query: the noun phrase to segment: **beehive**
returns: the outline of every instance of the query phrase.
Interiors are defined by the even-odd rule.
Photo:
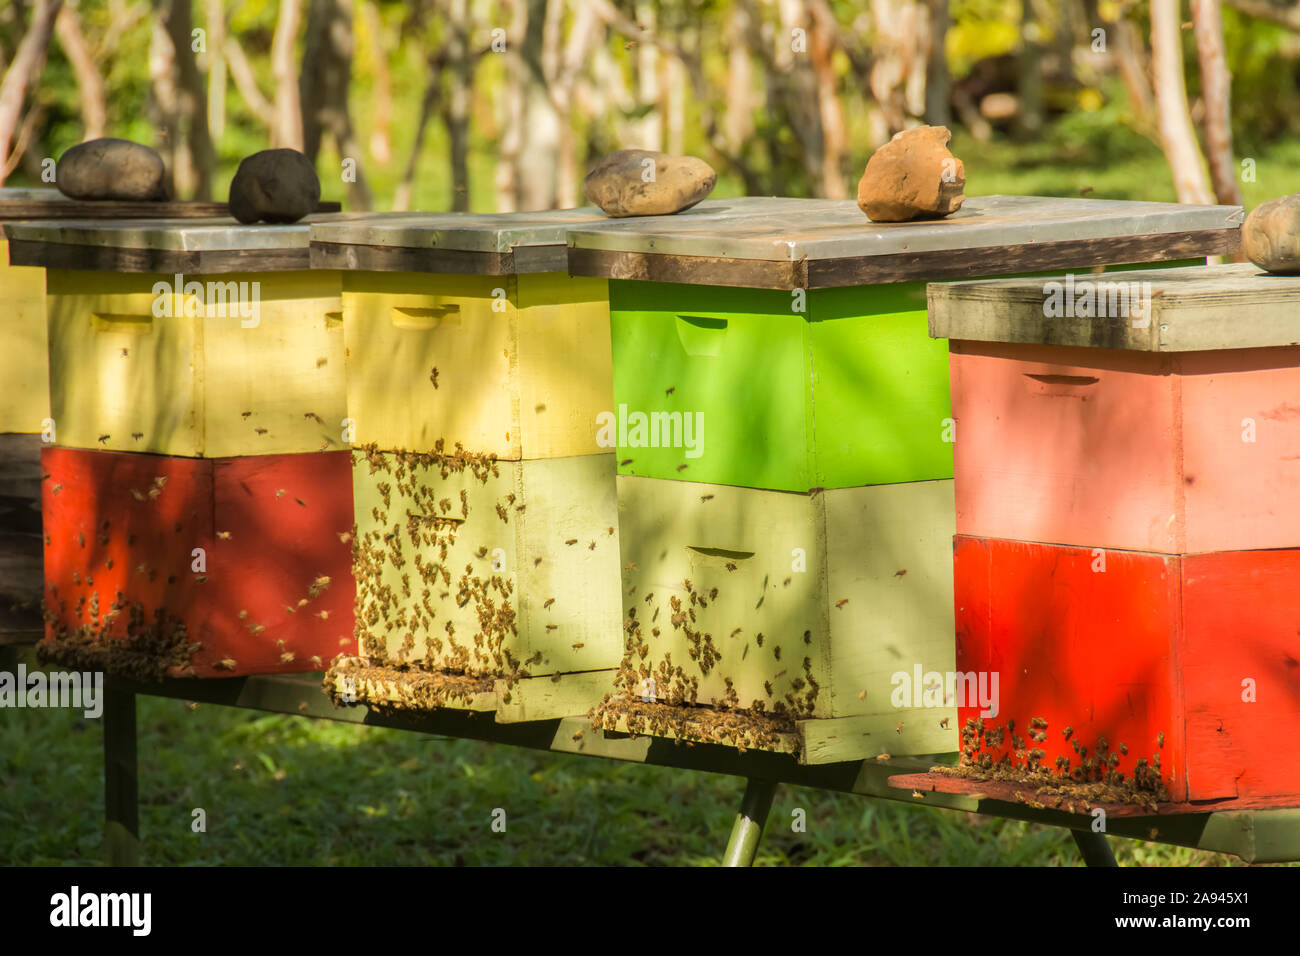
[[[1173,802],[1224,800],[1277,801],[1300,793],[1299,750],[1285,730],[1300,718],[1295,688],[1295,563],[1300,537],[1293,501],[1300,479],[1292,459],[1296,348],[1300,335],[1300,279],[1264,275],[1249,265],[1127,273],[1149,307],[1134,316],[1109,303],[1086,317],[1045,315],[1044,302],[1082,279],[964,283],[930,289],[933,332],[951,337],[956,444],[958,666],[1001,672],[1001,719],[1017,721],[1022,744],[976,747],[978,736],[964,741],[968,756],[990,765],[1005,757],[1018,769],[1144,787]],[[1025,745],[1023,728],[1031,717],[1048,722],[1045,739]]]
[[[929,342],[921,281],[942,277],[1033,272],[1064,262],[1089,267],[1200,256],[1235,248],[1238,208],[984,196],[942,222],[870,224],[853,203],[823,203],[802,230],[781,214],[740,219],[719,230],[702,221],[622,222],[570,229],[570,272],[610,278],[626,644],[619,686],[595,715],[598,726],[798,752],[809,763],[958,749],[954,688],[961,678],[951,648],[950,485],[953,432],[944,343]],[[789,573],[795,549],[807,560],[807,577]]]
[[[575,224],[609,221],[590,208],[519,214],[350,217],[312,228],[313,263],[345,270],[343,292],[350,414],[363,455],[355,480],[359,547],[359,629],[370,638],[363,659],[342,662],[330,672],[335,692],[348,688],[366,702],[420,708],[446,706],[493,710],[502,722],[584,713],[602,697],[621,655],[614,449],[597,424],[613,407],[606,281],[564,275],[566,230]],[[778,208],[811,207],[805,200],[721,200],[702,203],[681,216],[712,222]],[[428,581],[413,570],[417,555]]]
[[[227,220],[22,223],[8,227],[16,256],[46,266],[52,415],[57,445],[199,457],[276,454],[344,449],[345,401],[339,274],[308,271],[308,226],[238,226]]]
[[[352,652],[351,475],[348,452],[207,459],[46,447],[42,452],[46,623],[46,640],[40,647],[43,657],[72,667],[102,669],[147,679],[175,676],[216,677],[319,670],[336,654]]]
[[[343,441],[345,410],[340,294],[338,273],[309,273],[308,225],[239,227],[230,220],[34,221],[11,226],[11,255],[20,262],[46,267],[53,445],[43,450],[46,590],[46,659],[149,678],[185,675],[208,677],[321,669],[333,655],[352,650],[351,467]]]

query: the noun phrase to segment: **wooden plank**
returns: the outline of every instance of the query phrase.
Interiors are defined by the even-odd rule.
[[[0,381],[3,385],[4,396],[0,406],[0,432],[41,432],[44,419],[49,418],[48,351],[45,312],[45,275],[42,269],[10,265],[7,241],[0,237],[0,300],[4,303],[0,316],[0,337],[5,345],[0,350]]]
[[[32,434],[0,434],[0,641],[6,638],[20,642],[30,642],[34,632],[38,638],[43,627],[40,604],[43,581],[42,524],[40,506],[41,489],[40,436]]]
[[[1300,277],[1272,276],[1246,262],[1219,266],[1125,272],[1115,276],[1059,276],[932,285],[929,290],[931,336],[965,340],[1118,349],[1155,352],[1181,352],[1291,346],[1300,343]],[[1141,292],[1150,299],[1150,315],[1140,317],[1115,309],[1123,303],[1108,296],[1099,316],[1058,315],[1054,304],[1049,308],[1049,283],[1055,283],[1050,294],[1079,306],[1087,293],[1118,285],[1123,292]]]
[[[425,249],[334,243],[313,240],[310,245],[310,261],[312,269],[327,269],[351,272],[360,271],[473,275],[510,275],[518,272],[513,250],[505,253],[439,249]]]
[[[42,504],[48,543],[45,549],[45,594],[52,617],[47,632],[60,640],[56,658],[71,664],[86,662],[149,674],[167,670],[209,677],[321,669],[332,656],[354,648],[352,617],[354,598],[349,545],[343,540],[352,524],[348,452],[221,459],[200,459],[46,447],[41,455],[47,479]]]
[[[223,288],[215,301],[189,294],[171,297],[172,317],[155,317],[155,281],[174,287],[169,277],[53,270],[47,273],[49,292],[47,304],[51,360],[50,393],[59,444],[74,447],[206,457],[299,453],[341,449],[346,401],[339,273],[298,271],[272,274],[226,274],[215,279]]]
[[[515,723],[585,715],[609,693],[613,691],[615,671],[610,670],[560,674],[553,677],[532,677],[509,682],[498,679],[495,684],[497,697],[496,720],[502,723]]]
[[[102,719],[105,795],[105,827],[104,842],[106,861],[110,866],[136,866],[139,861],[138,779],[136,700],[135,693],[106,685]]]
[[[270,249],[187,251],[48,243],[10,239],[10,261],[15,264],[58,269],[162,274],[211,275],[235,272],[268,272],[306,270],[312,268],[308,246],[292,249]]]
[[[1000,246],[928,252],[885,254],[816,261],[809,259],[790,261],[646,253],[569,247],[568,269],[571,274],[663,282],[784,290],[811,289],[1021,273],[1062,268],[1172,260],[1234,253],[1240,245],[1238,228],[1180,234],[1161,234],[1113,239],[1070,240],[1021,246]]]
[[[75,200],[67,197],[51,198],[25,198],[17,199],[0,196],[0,219],[9,220],[94,219],[212,218],[230,216],[228,203],[196,201],[161,201]],[[316,213],[338,213],[341,209],[341,202],[322,201],[317,204]],[[30,192],[54,192],[43,190],[33,190]]]
[[[953,407],[961,438],[955,445],[958,532],[971,535],[1169,553],[1300,547],[1300,511],[1286,505],[1300,493],[1300,424],[1293,398],[1300,390],[1300,347],[1165,354],[1136,351],[960,341],[949,344]]]

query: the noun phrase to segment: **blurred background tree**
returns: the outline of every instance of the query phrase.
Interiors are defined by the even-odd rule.
[[[594,159],[617,148],[637,146],[702,156],[719,170],[718,194],[779,194],[851,198],[869,153],[898,131],[923,123],[950,125],[967,168],[970,193],[1011,192],[1237,202],[1300,190],[1300,113],[1294,107],[1300,70],[1300,4],[1286,0],[521,0],[12,0],[0,16],[0,174],[11,185],[41,185],[42,161],[87,138],[110,134],[151,144],[163,154],[179,197],[222,197],[240,157],[269,146],[293,146],[315,160],[327,198],[343,199],[348,208],[519,210],[581,204],[581,178]]]

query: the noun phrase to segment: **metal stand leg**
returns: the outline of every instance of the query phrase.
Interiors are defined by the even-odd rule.
[[[1071,833],[1083,859],[1086,866],[1094,866],[1117,867],[1117,862],[1104,834],[1088,830],[1071,829]]]
[[[105,682],[104,692],[105,698],[102,722],[105,769],[105,850],[107,863],[112,866],[136,866],[139,854],[136,701],[134,693],[117,690],[110,679]]]
[[[734,824],[722,862],[722,866],[733,867],[752,866],[757,850],[761,834],[772,804],[777,785],[774,781],[748,779],[742,802],[742,806]]]

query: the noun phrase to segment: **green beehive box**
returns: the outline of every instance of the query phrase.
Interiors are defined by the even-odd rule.
[[[661,219],[572,226],[569,233],[571,273],[609,277],[616,408],[605,423],[617,444],[621,474],[797,491],[952,477],[946,343],[928,339],[923,280],[1032,272],[1064,265],[1081,268],[1126,262],[1159,262],[1230,251],[1237,244],[1238,207],[992,196],[972,199],[944,221],[872,224],[852,202],[824,202],[813,215],[774,213],[724,223]]]

